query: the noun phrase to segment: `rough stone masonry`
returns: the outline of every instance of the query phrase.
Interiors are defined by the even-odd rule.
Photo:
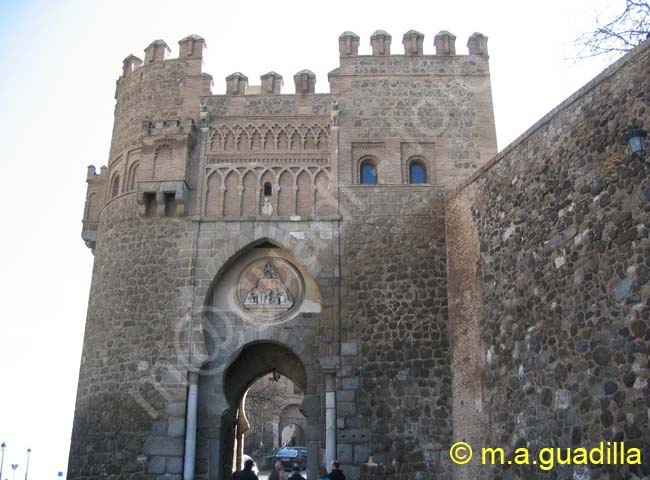
[[[340,66],[328,74],[329,93],[315,93],[316,76],[305,68],[294,75],[295,94],[282,94],[283,76],[271,70],[254,86],[241,71],[226,77],[226,94],[212,95],[212,77],[202,71],[205,39],[193,34],[179,41],[179,57],[170,59],[167,43],[158,39],[145,49],[144,61],[128,55],[117,83],[115,119],[108,165],[99,172],[89,166],[82,237],[95,256],[68,471],[68,479],[228,479],[243,455],[247,388],[270,372],[289,378],[304,394],[300,410],[306,419],[307,475],[315,479],[318,467],[337,457],[349,479],[546,478],[538,469],[452,465],[448,453],[452,440],[467,440],[477,447],[589,445],[604,439],[631,442],[649,455],[648,216],[650,201],[647,164],[626,152],[624,137],[631,126],[647,127],[648,45],[638,47],[547,116],[497,156],[486,37],[477,33],[468,38],[468,54],[456,54],[454,35],[443,30],[434,37],[435,54],[425,53],[425,35],[412,30],[402,35],[403,52],[391,53],[392,35],[380,29],[370,37],[371,54],[360,54],[360,37],[349,31],[339,37]],[[641,478],[650,474],[645,465],[634,469],[558,467],[554,478]]]

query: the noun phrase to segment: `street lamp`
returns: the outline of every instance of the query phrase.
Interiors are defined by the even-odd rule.
[[[15,477],[16,471],[19,466],[19,464],[11,464],[11,467],[13,471],[13,474],[12,479],[15,480]]]
[[[633,156],[639,158],[643,158],[646,152],[645,141],[647,134],[647,132],[638,127],[634,127],[627,133],[626,138],[629,149]]]
[[[26,471],[25,474],[25,480],[28,480],[29,462],[30,460],[31,448],[28,448],[27,451]]]
[[[0,466],[0,480],[2,479],[2,475],[4,459],[6,447],[6,443],[4,441],[0,446],[1,453]]]

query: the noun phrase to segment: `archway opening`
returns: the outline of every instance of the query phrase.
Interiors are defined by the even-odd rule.
[[[246,448],[246,438],[252,435],[255,422],[247,399],[253,385],[275,375],[290,380],[302,398],[289,403],[296,403],[309,426],[302,427],[308,470],[315,479],[323,450],[323,377],[316,360],[314,347],[323,309],[323,301],[312,270],[291,250],[285,247],[274,237],[260,237],[239,250],[220,265],[205,298],[201,338],[207,358],[198,381],[196,465],[196,480],[230,480],[233,471],[239,468]],[[280,447],[279,414],[286,403],[275,411],[276,423],[272,439],[262,441],[267,446]]]
[[[281,445],[284,447],[295,447],[304,445],[304,430],[301,425],[294,423],[286,425],[280,433],[281,441]]]
[[[305,446],[304,435],[306,427],[306,419],[300,410],[304,397],[302,390],[288,378],[277,372],[273,372],[262,377],[252,384],[245,394],[244,411],[245,416],[248,420],[249,428],[245,435],[244,448],[244,454],[260,460],[260,470],[270,468],[270,457],[274,455],[278,449],[287,445],[296,446]],[[290,424],[298,427],[294,433],[292,429],[286,429]]]
[[[261,388],[262,394],[259,400],[263,401],[265,396],[269,396],[268,401],[272,404],[276,400],[277,383],[283,377],[287,378],[301,393],[307,390],[307,375],[304,365],[297,355],[284,345],[268,341],[252,342],[245,346],[226,370],[224,376],[224,394],[228,403],[228,408],[223,415],[221,442],[221,479],[230,478],[232,472],[241,468],[245,451],[247,432],[251,431],[251,412],[247,405],[254,404],[255,398],[247,399],[251,392],[255,396],[254,386],[260,382],[266,382],[271,388]],[[290,411],[293,417],[301,416],[305,418],[300,411],[301,405],[293,403],[294,410]],[[268,453],[258,444],[257,452],[261,455],[258,461]],[[261,418],[262,426],[267,419]],[[262,412],[269,410],[267,404]],[[304,441],[304,435],[299,439]]]

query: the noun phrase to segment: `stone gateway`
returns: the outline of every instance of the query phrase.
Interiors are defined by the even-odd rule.
[[[299,438],[307,450],[307,478],[316,479],[318,468],[338,458],[347,479],[436,479],[547,478],[548,473],[530,465],[453,465],[448,454],[452,442],[467,441],[474,447],[503,447],[507,456],[517,447],[597,446],[601,442],[621,441],[643,453],[642,465],[557,466],[554,478],[649,478],[650,447],[650,275],[650,166],[626,150],[625,135],[633,127],[648,128],[650,46],[646,42],[610,67],[497,155],[486,36],[476,33],[469,38],[467,54],[456,54],[454,35],[443,30],[434,37],[435,54],[426,53],[424,35],[412,30],[402,36],[403,52],[391,52],[391,34],[379,29],[370,37],[371,55],[359,54],[360,37],[349,31],[339,37],[340,65],[329,73],[329,93],[315,93],[316,76],[307,69],[294,74],[295,94],[282,94],[283,76],[271,70],[254,86],[242,72],[227,76],[225,95],[211,94],[212,77],[202,71],[204,39],[194,34],[179,41],[179,58],[168,58],[168,44],[158,39],[145,48],[144,60],[128,55],[117,83],[114,129],[107,167],[88,169],[82,237],[95,256],[69,461],[68,479],[165,479],[228,480],[244,454],[247,391],[259,378],[287,377],[303,400],[282,418],[299,425]]]

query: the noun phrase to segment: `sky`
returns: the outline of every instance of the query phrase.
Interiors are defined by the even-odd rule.
[[[80,238],[87,164],[106,165],[109,150],[116,81],[121,72],[122,60],[131,53],[143,58],[143,50],[153,39],[164,38],[177,57],[179,40],[192,32],[206,38],[205,71],[214,76],[213,94],[225,93],[225,76],[239,70],[248,76],[250,84],[259,84],[259,76],[273,69],[285,77],[285,92],[293,92],[292,75],[307,67],[317,74],[317,92],[328,92],[327,73],[338,66],[338,35],[348,29],[361,36],[360,54],[370,53],[369,36],[374,30],[384,29],[393,35],[393,53],[402,53],[401,35],[412,28],[425,34],[425,54],[433,53],[433,37],[440,29],[456,34],[456,52],[465,54],[467,38],[476,30],[488,36],[498,144],[501,150],[537,120],[598,73],[612,60],[600,58],[576,62],[576,37],[594,27],[597,13],[604,17],[622,7],[624,0],[468,1],[439,2],[414,0],[403,4],[393,1],[270,1],[188,2],[157,0],[70,1],[0,0],[0,165],[0,178],[4,202],[0,233],[0,442],[7,442],[3,477],[11,479],[9,463],[20,463],[17,478],[24,478],[26,448],[32,448],[29,478],[47,480],[66,468],[93,257]]]

